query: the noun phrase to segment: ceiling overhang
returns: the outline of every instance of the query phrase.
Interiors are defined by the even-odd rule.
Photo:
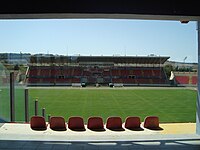
[[[48,1],[44,0],[40,1],[35,0],[23,1],[17,0],[19,1],[2,0],[0,3],[0,19],[54,19],[75,18],[79,19],[84,18],[97,18],[120,19],[139,19],[162,20],[186,20],[195,21],[200,20],[200,10],[198,7],[198,1],[191,1],[169,0],[56,0]]]

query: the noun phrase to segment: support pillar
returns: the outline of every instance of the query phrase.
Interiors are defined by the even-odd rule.
[[[200,135],[200,21],[197,21],[197,28],[198,36],[197,34],[198,42],[197,40],[198,44],[198,83],[197,87],[198,85],[197,94],[197,104],[196,109],[197,107],[196,112],[196,133]]]
[[[46,117],[46,113],[45,108],[42,108],[42,115],[45,119]]]
[[[35,102],[35,116],[38,116],[38,99],[36,99]]]
[[[10,120],[11,122],[15,122],[15,102],[14,104],[15,100],[14,87],[14,72],[11,72],[10,75]]]
[[[28,97],[28,89],[25,89],[25,122],[29,122],[29,110]]]

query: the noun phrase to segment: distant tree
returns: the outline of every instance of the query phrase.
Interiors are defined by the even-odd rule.
[[[19,65],[17,63],[14,67],[14,70],[19,70]]]
[[[193,72],[193,68],[191,67],[189,67],[189,71],[192,72]]]
[[[172,65],[170,64],[168,64],[164,66],[164,71],[165,71],[168,78],[170,77],[171,73],[171,71],[174,71],[174,69]]]
[[[177,66],[176,65],[175,71],[179,71],[179,67]]]

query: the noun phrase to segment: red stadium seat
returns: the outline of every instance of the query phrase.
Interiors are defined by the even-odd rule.
[[[144,121],[144,127],[150,129],[155,130],[159,129],[163,129],[159,127],[159,118],[156,116],[147,116]]]
[[[54,117],[50,117],[50,122],[49,120],[50,127],[52,130],[59,131],[66,131],[66,127],[65,120],[63,117],[59,116],[52,116]]]
[[[135,116],[130,116],[126,118],[125,123],[125,128],[132,130],[143,130],[140,126],[141,122],[139,117]]]
[[[30,121],[30,125],[31,129],[40,131],[45,130],[47,129],[47,125],[45,121],[45,118],[41,116],[32,116]]]
[[[91,117],[88,119],[87,128],[94,131],[105,131],[104,127],[103,120],[101,117]]]
[[[116,131],[123,131],[124,129],[122,127],[122,119],[119,117],[110,117],[107,119],[106,128],[108,129]]]
[[[70,117],[68,121],[68,128],[75,131],[85,131],[84,121],[82,117],[76,116],[72,116],[74,117]]]

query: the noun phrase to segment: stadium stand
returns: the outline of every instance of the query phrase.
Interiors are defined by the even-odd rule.
[[[29,64],[29,68],[26,74],[27,78],[26,82],[28,86],[59,86],[64,85],[62,86],[82,85],[83,82],[86,85],[94,85],[98,84],[107,86],[111,83],[118,85],[128,86],[151,85],[157,86],[169,85],[169,82],[162,66],[163,64],[169,57],[134,57],[120,56],[122,57],[108,56],[78,56],[74,58],[71,56],[65,57],[67,61],[71,61],[66,65],[60,64],[57,58],[56,62],[52,62],[52,59],[49,60],[49,62],[45,59],[46,63],[43,64],[42,58],[36,60],[41,60],[38,62],[34,59],[30,59],[36,61]]]
[[[192,76],[192,83],[193,85],[197,85],[198,79],[198,77],[196,76]]]
[[[197,82],[198,77],[197,72],[174,72],[174,81],[177,86],[197,86],[198,80]]]
[[[42,131],[47,129],[47,125],[45,121],[45,118],[42,116],[32,116],[30,122],[30,126],[32,130],[35,130]]]
[[[176,82],[179,84],[189,84],[189,76],[176,76]]]
[[[49,120],[50,127],[52,130],[59,131],[66,131],[66,127],[65,120],[63,117],[59,116],[54,116],[50,117],[50,122]]]

